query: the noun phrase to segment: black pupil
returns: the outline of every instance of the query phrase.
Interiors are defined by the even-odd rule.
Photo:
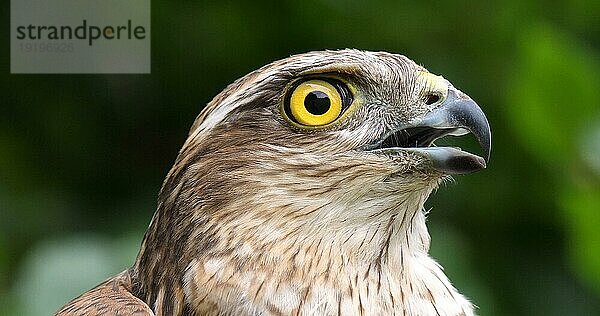
[[[319,90],[310,92],[305,98],[304,103],[305,107],[308,112],[314,115],[323,115],[329,110],[330,106],[330,101],[329,96],[325,93]]]

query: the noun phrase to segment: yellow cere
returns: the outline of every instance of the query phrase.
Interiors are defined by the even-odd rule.
[[[309,126],[318,126],[328,124],[334,121],[340,116],[342,109],[342,102],[341,97],[336,88],[329,83],[323,80],[309,80],[298,85],[293,92],[290,99],[290,107],[291,113],[298,123]],[[318,111],[313,108],[311,102],[319,106]]]
[[[431,93],[435,93],[439,94],[441,98],[446,98],[448,90],[448,84],[446,80],[441,76],[436,75],[425,71],[420,71],[418,74],[417,80],[420,81],[423,87],[423,93],[426,94]]]

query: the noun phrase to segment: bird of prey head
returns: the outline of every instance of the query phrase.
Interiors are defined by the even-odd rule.
[[[342,50],[313,52],[293,56],[267,65],[237,80],[214,98],[198,116],[160,192],[158,208],[147,231],[136,264],[117,277],[125,292],[158,315],[385,315],[399,313],[406,315],[472,315],[472,306],[450,283],[439,266],[428,255],[429,241],[423,205],[428,196],[448,175],[469,173],[485,168],[491,145],[491,134],[486,117],[474,101],[442,77],[431,73],[406,57],[390,53]],[[483,148],[483,158],[457,148],[434,146],[434,140],[448,135],[461,136],[471,132]]]

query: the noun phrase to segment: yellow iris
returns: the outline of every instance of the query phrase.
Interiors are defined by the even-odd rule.
[[[329,83],[323,80],[310,80],[302,83],[295,88],[290,98],[290,112],[298,123],[309,126],[318,126],[328,124],[332,122],[340,116],[342,109],[342,102],[341,97],[337,89]]]

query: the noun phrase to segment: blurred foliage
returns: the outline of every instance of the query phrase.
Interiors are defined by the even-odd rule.
[[[600,2],[579,0],[547,2],[511,0],[500,2],[459,1],[434,3],[415,1],[364,2],[331,0],[292,2],[210,2],[153,0],[152,5],[152,75],[10,75],[8,49],[0,51],[0,223],[0,315],[40,315],[50,313],[69,299],[131,265],[154,209],[157,192],[196,114],[211,98],[233,80],[270,61],[309,50],[346,47],[402,53],[442,75],[479,102],[490,119],[494,135],[492,159],[488,170],[461,178],[437,191],[427,204],[433,208],[430,218],[433,257],[437,257],[454,283],[480,307],[479,315],[597,315],[600,308],[600,122]],[[0,28],[2,47],[9,48],[9,29]],[[5,22],[10,18],[7,1],[0,11]]]

